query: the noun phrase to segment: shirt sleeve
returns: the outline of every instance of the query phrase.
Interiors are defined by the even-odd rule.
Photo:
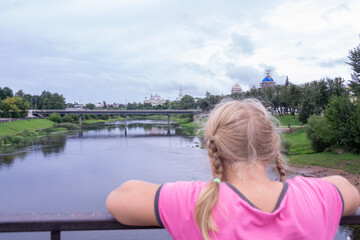
[[[334,184],[328,181],[318,178],[312,178],[313,181],[317,182],[316,186],[320,189],[317,191],[321,191],[321,194],[318,194],[327,210],[328,214],[333,214],[334,219],[338,219],[338,223],[340,222],[344,209],[344,203],[343,198],[340,191],[338,189]]]
[[[318,178],[312,178],[294,177],[296,178],[289,180],[295,183],[297,187],[293,188],[295,192],[296,199],[292,199],[298,203],[293,204],[298,210],[303,209],[307,209],[305,216],[310,219],[306,219],[310,222],[321,222],[323,226],[326,231],[331,232],[335,235],[336,231],[341,219],[343,211],[343,202],[342,195],[335,186],[335,185],[328,181]]]
[[[163,184],[157,191],[155,198],[155,214],[158,222],[160,226],[165,227],[173,238],[187,227],[195,225],[194,216],[194,210],[198,196],[203,184],[202,182],[189,182],[181,181],[183,182],[167,183]]]

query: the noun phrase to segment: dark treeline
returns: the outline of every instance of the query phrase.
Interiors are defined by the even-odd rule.
[[[27,112],[30,108],[35,109],[65,109],[66,105],[63,95],[56,93],[52,93],[48,91],[43,91],[41,95],[36,95],[26,94],[22,89],[13,94],[13,90],[8,87],[0,88],[0,111],[1,117],[9,118],[10,117],[14,118],[18,118],[27,116]]]
[[[216,104],[225,98],[241,99],[246,98],[257,98],[272,112],[277,115],[295,115],[295,113],[299,113],[299,118],[301,123],[306,123],[309,116],[313,114],[320,114],[324,111],[325,107],[333,96],[350,96],[350,90],[344,85],[345,80],[339,77],[334,79],[322,79],[320,80],[298,85],[290,83],[288,79],[284,85],[277,85],[274,87],[256,88],[254,87],[248,91],[224,96],[218,96],[207,93],[205,98],[199,100],[199,106],[204,110],[209,110]]]

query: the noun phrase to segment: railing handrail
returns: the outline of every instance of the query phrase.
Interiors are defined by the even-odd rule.
[[[153,226],[129,226],[121,224],[114,219],[110,213],[106,213],[100,212],[94,213],[84,212],[86,213],[62,214],[22,214],[0,215],[0,232],[27,232],[50,231],[69,231],[92,230],[108,230],[153,229],[158,229],[161,227]]]
[[[92,230],[126,230],[134,229],[132,230],[141,229],[160,229],[160,227],[154,226],[130,226],[124,225],[118,222],[108,213],[85,213],[63,214],[37,214],[22,214],[0,215],[0,232],[27,232],[50,231],[50,232],[57,231],[69,231]],[[360,207],[353,215],[343,217],[340,222],[340,225],[360,225]]]

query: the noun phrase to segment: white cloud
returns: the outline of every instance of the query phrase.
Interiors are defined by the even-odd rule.
[[[0,3],[0,63],[1,87],[8,86],[16,90],[21,89],[33,94],[39,94],[43,89],[63,93],[68,101],[79,101],[79,94],[84,102],[95,102],[104,100],[108,102],[139,101],[156,92],[165,98],[174,99],[178,92],[179,84],[183,86],[184,92],[196,96],[203,96],[207,90],[214,94],[228,94],[232,85],[238,81],[244,89],[262,80],[266,66],[273,68],[273,75],[276,81],[283,82],[287,74],[293,83],[301,83],[322,78],[339,76],[350,78],[350,67],[340,62],[347,58],[348,50],[353,48],[359,43],[357,22],[360,22],[360,2],[356,0],[287,1],[283,0],[269,1],[174,1],[156,0],[150,1],[140,0],[128,1],[106,0],[102,1],[88,0],[68,0],[48,1],[39,0],[12,2],[4,1]]]

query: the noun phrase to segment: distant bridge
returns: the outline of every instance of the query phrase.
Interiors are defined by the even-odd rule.
[[[173,114],[189,114],[193,115],[200,114],[203,112],[199,110],[86,110],[80,109],[82,110],[29,110],[29,111],[32,115],[39,116],[49,115],[53,113],[64,114],[78,114],[79,116],[79,123],[81,126],[82,122],[82,115],[85,114],[95,114],[99,115],[101,114],[105,114],[124,115],[125,117],[125,125],[127,125],[127,115],[167,115],[168,117],[168,125],[170,125],[170,115]]]

